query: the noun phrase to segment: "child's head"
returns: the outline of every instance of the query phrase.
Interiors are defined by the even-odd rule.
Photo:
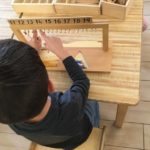
[[[24,43],[15,40],[9,39],[7,40],[1,40],[0,43],[0,122],[8,124],[10,123],[14,123],[24,121],[36,116],[40,113],[46,102],[48,93],[48,76],[45,68],[39,56],[35,49]]]

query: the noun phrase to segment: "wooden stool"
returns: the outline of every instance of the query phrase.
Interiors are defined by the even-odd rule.
[[[98,128],[93,128],[92,132],[87,140],[88,141],[86,141],[82,144],[73,150],[103,150],[104,145],[105,131],[105,125],[102,129]],[[35,143],[32,143],[31,146],[30,150],[61,150],[63,149],[58,149],[42,146]]]

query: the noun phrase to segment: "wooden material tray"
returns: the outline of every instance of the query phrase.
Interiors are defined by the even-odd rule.
[[[86,2],[85,2],[86,0],[79,2],[74,3],[72,2],[73,3],[69,2],[71,3],[62,2],[62,0],[57,0],[55,4],[54,4],[56,12],[56,14],[65,14],[80,15],[89,15],[91,16],[100,15],[100,5],[101,1],[99,2],[95,0],[92,3],[92,1],[90,2],[89,0]],[[81,0],[77,0],[79,1]]]
[[[23,11],[23,13],[32,14],[38,14],[36,13],[43,14],[55,14],[55,10],[53,4],[53,0],[39,0],[41,1],[37,0],[12,0],[12,6],[14,10],[18,13],[22,13]]]
[[[12,0],[12,6],[17,13],[33,14],[44,15],[54,15],[54,16],[58,15],[62,15],[67,16],[67,15],[92,16],[96,17],[96,18],[103,15],[106,16],[113,17],[111,18],[125,19],[127,14],[128,14],[130,7],[132,4],[133,0],[127,0],[126,4],[124,5],[107,2],[104,0],[80,0]]]
[[[127,0],[125,5],[115,4],[117,3],[112,3],[104,1],[102,3],[102,14],[106,16],[109,16],[115,18],[121,19],[125,19],[127,15],[129,12],[131,6],[133,2],[133,0]]]

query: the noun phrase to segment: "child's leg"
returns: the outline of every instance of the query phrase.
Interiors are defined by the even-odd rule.
[[[95,127],[99,127],[100,125],[100,118],[99,107],[99,103],[95,101],[91,100],[88,100],[85,105],[84,110],[84,111],[89,118],[94,128]]]

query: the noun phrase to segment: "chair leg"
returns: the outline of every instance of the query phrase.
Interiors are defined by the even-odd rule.
[[[35,150],[36,148],[36,143],[32,142],[30,146],[29,150]]]

